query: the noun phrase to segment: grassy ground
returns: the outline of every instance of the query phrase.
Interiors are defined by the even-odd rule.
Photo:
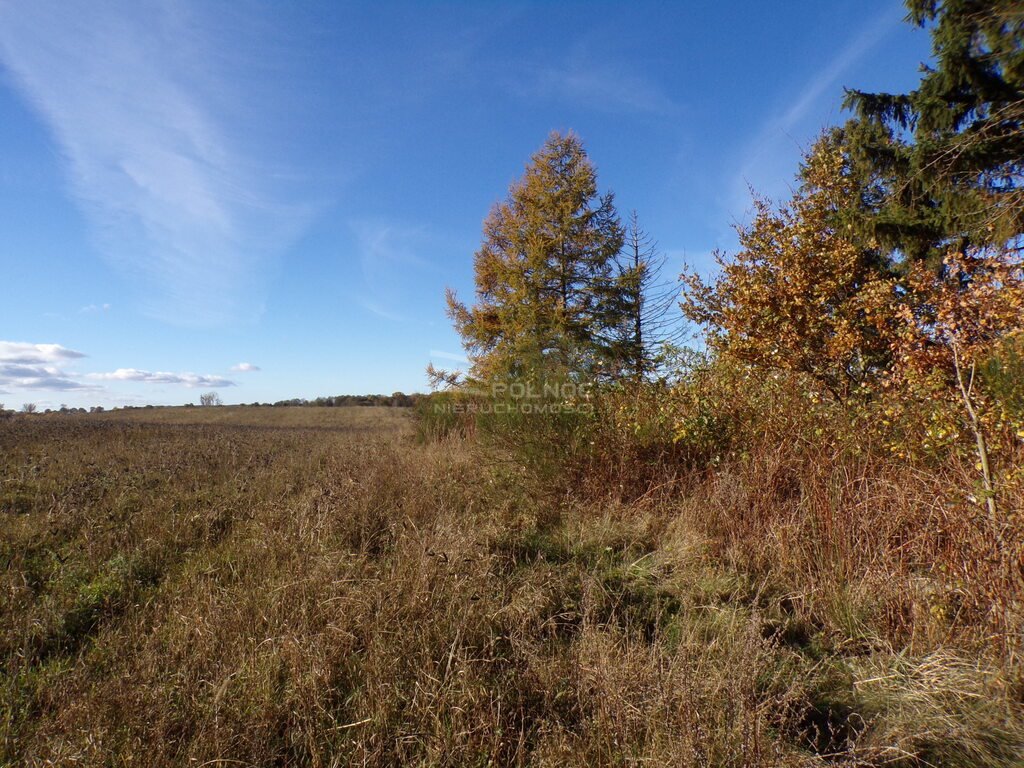
[[[330,407],[221,406],[217,407],[183,406],[178,407],[141,408],[109,411],[89,416],[94,419],[109,422],[128,422],[142,424],[162,424],[182,426],[224,426],[274,428],[297,428],[392,434],[397,430],[407,429],[411,410],[372,406]],[[45,415],[50,418],[60,419],[63,415],[58,413]]]
[[[706,531],[698,497],[675,494],[624,505],[545,498],[516,465],[485,457],[474,444],[457,440],[417,444],[405,409],[212,408],[142,410],[94,415],[17,417],[0,423],[0,664],[0,763],[40,765],[677,765],[681,766],[944,765],[1019,765],[1024,741],[1020,684],[995,662],[950,646],[895,647],[856,614],[857,601],[821,612],[779,583],[728,567]]]

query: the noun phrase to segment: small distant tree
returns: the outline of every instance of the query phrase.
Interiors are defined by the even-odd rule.
[[[22,412],[27,414],[31,414],[37,412],[37,407],[35,403],[25,403],[22,407]]]
[[[221,398],[219,396],[217,392],[210,392],[200,395],[200,406],[218,406],[222,404]]]

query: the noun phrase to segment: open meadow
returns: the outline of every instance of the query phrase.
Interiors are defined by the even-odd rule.
[[[865,595],[827,606],[775,579],[728,566],[691,495],[655,494],[630,502],[551,496],[518,463],[463,437],[418,441],[408,408],[234,408],[222,407],[14,417],[0,422],[0,563],[3,599],[0,609],[0,763],[15,765],[680,765],[1012,765],[1024,742],[1019,683],[992,656],[921,637],[896,648],[862,609]]]
[[[393,768],[1024,768],[1024,0],[894,0],[767,2],[201,2],[197,0],[0,0],[0,690],[0,768]]]

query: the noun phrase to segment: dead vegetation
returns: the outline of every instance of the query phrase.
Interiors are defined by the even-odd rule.
[[[369,765],[994,766],[1018,764],[1024,743],[1020,682],[1012,657],[961,628],[969,605],[915,570],[912,555],[929,552],[908,541],[906,571],[872,570],[872,563],[793,550],[808,539],[794,527],[756,524],[758,504],[800,495],[759,466],[747,477],[722,472],[713,483],[629,502],[550,498],[515,462],[497,462],[476,443],[456,438],[416,443],[401,409],[294,409],[328,420],[315,424],[172,423],[189,412],[173,409],[131,415],[18,417],[0,424],[2,547],[0,762],[14,765]],[[848,515],[866,514],[879,488],[856,493]],[[872,530],[851,531],[848,553],[879,551],[862,545]],[[726,515],[746,507],[754,517],[731,528]],[[751,486],[754,474],[777,487]],[[817,556],[823,568],[800,573]],[[919,590],[900,595],[917,577]]]

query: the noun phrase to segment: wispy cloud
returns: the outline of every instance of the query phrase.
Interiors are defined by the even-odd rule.
[[[523,95],[572,103],[605,112],[650,114],[660,116],[672,114],[678,110],[678,106],[668,95],[649,80],[628,71],[621,63],[615,64],[576,56],[560,66],[525,67],[513,88]]]
[[[823,67],[804,83],[795,99],[764,122],[746,145],[741,156],[740,167],[733,181],[730,200],[731,212],[736,216],[750,206],[749,188],[753,185],[760,191],[767,191],[764,186],[783,183],[792,176],[792,158],[795,142],[792,134],[807,120],[826,94],[831,93],[838,102],[841,77],[886,37],[898,28],[901,22],[902,13],[898,9],[881,15],[866,26]]]
[[[226,387],[235,386],[235,382],[222,377],[211,375],[201,375],[190,373],[152,372],[129,368],[121,368],[111,372],[86,374],[91,379],[107,381],[139,382],[154,384],[171,384],[182,385],[189,388],[204,387]]]
[[[260,367],[248,362],[242,362],[231,367],[231,370],[235,372],[257,372],[261,370]]]
[[[382,305],[371,299],[364,297],[355,297],[356,302],[365,310],[381,318],[394,322],[405,322],[404,316]]]
[[[184,324],[207,325],[250,314],[251,294],[258,283],[261,263],[298,232],[306,213],[299,208],[278,203],[262,183],[269,174],[237,147],[232,128],[218,111],[220,104],[244,102],[244,96],[225,86],[216,76],[222,53],[196,31],[202,27],[200,11],[186,3],[89,2],[85,0],[36,0],[26,3],[0,3],[0,60],[51,130],[66,160],[71,192],[84,209],[105,252],[137,285],[148,313]]]
[[[107,303],[101,304],[91,304],[82,307],[79,311],[84,314],[94,314],[104,312],[108,312],[111,308],[111,304]]]
[[[833,58],[830,63],[805,85],[800,95],[778,120],[766,127],[766,131],[790,129],[803,120],[814,105],[829,88],[838,85],[839,78],[851,67],[900,25],[903,11],[894,11],[881,15],[872,23],[868,25]]]
[[[407,226],[381,219],[351,221],[350,227],[355,236],[355,242],[362,280],[362,291],[354,299],[363,308],[379,317],[397,322],[403,321],[404,317],[393,305],[400,300],[398,293],[399,281],[396,276],[412,272],[420,272],[433,269],[432,264],[419,254],[433,240],[424,228]]]
[[[569,46],[562,56],[547,58],[542,61],[527,61],[513,68],[505,77],[510,90],[522,98],[532,100],[554,101],[560,104],[569,104],[600,112],[633,115],[668,116],[678,112],[681,106],[650,77],[642,74],[628,61],[609,52],[607,42],[585,36]]]
[[[350,222],[350,226],[356,237],[356,244],[363,276],[367,283],[374,285],[388,281],[393,277],[395,268],[406,268],[423,269],[431,267],[430,262],[418,254],[430,238],[424,228],[401,225],[387,220],[371,219]]]
[[[469,361],[464,354],[454,353],[437,350],[430,350],[429,355],[431,359],[439,359],[448,360],[465,364],[469,364]]]

